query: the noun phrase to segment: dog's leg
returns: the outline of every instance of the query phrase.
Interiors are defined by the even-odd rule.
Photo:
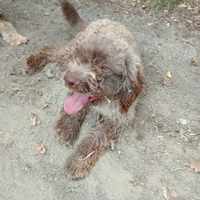
[[[61,114],[60,112],[61,116],[59,120],[58,120],[56,125],[55,130],[57,137],[61,142],[72,143],[77,139],[79,135],[79,131],[83,121],[86,113],[87,113],[88,109],[88,107],[86,107],[81,110],[81,111],[74,115],[68,115],[62,108]]]
[[[123,126],[113,121],[108,118],[105,118],[103,122],[97,125],[94,129],[90,130],[90,132],[82,141],[78,146],[74,153],[67,160],[65,166],[65,171],[69,177],[74,179],[77,178],[83,178],[89,175],[90,172],[98,160],[99,156],[100,156],[105,153],[104,152],[107,147],[109,147],[111,141],[115,140],[123,130]]]
[[[30,73],[33,73],[40,72],[45,66],[47,64],[50,62],[57,62],[61,64],[62,64],[64,69],[67,68],[66,63],[67,65],[70,58],[70,54],[68,49],[67,48],[63,49],[58,48],[52,45],[48,45],[43,47],[34,55],[30,55],[27,59],[27,63],[28,69],[26,70]]]
[[[11,45],[19,45],[27,43],[27,38],[22,36],[18,33],[17,32],[13,26],[5,16],[0,12],[0,33],[5,41]]]

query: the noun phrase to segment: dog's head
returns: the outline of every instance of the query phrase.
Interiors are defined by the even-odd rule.
[[[70,88],[79,93],[86,93],[88,100],[87,104],[101,96],[104,96],[111,100],[119,100],[120,110],[121,114],[127,114],[129,108],[141,93],[144,88],[146,84],[142,72],[141,60],[136,49],[133,49],[130,44],[121,39],[111,35],[112,36],[95,35],[97,36],[86,41],[80,45],[77,44],[73,62],[70,63],[69,70],[64,78],[66,85]]]

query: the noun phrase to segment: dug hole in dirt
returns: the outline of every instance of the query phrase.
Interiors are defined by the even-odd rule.
[[[136,110],[135,122],[123,133],[115,144],[112,150],[108,149],[98,162],[88,177],[80,180],[70,180],[63,172],[64,161],[74,150],[80,139],[73,146],[62,144],[56,140],[54,130],[55,123],[59,117],[59,112],[65,100],[67,91],[62,78],[65,74],[57,63],[48,64],[41,73],[32,75],[26,73],[26,59],[29,55],[33,54],[43,46],[49,44],[62,47],[68,43],[74,36],[62,15],[60,7],[57,1],[22,0],[14,1],[0,1],[0,6],[3,12],[14,25],[19,33],[27,37],[29,41],[27,45],[17,46],[9,46],[0,38],[0,171],[0,200],[41,200],[45,199],[74,200],[132,200],[200,200],[200,80],[200,43],[198,30],[193,30],[189,37],[184,37],[188,30],[180,24],[175,25],[168,20],[157,20],[155,15],[139,8],[130,1],[124,1],[123,6],[117,1],[104,1],[86,0],[72,1],[83,19],[89,22],[97,19],[108,18],[122,23],[132,32],[142,54],[144,69],[148,86],[140,98]],[[98,117],[96,113],[91,110],[85,120],[81,130],[81,138],[97,121]],[[125,7],[131,3],[132,7]],[[166,18],[171,19],[169,14]]]

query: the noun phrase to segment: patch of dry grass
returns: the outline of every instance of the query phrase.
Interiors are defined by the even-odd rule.
[[[150,7],[155,10],[164,9],[169,10],[171,6],[178,2],[182,1],[180,0],[148,0],[147,2]]]

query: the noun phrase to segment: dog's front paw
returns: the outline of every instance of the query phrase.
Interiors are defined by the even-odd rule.
[[[26,44],[28,40],[27,38],[20,35],[21,34],[15,33],[17,34],[13,34],[6,37],[5,40],[11,45],[17,45]]]
[[[71,144],[78,138],[79,134],[79,129],[75,130],[72,129],[72,130],[62,127],[57,127],[56,125],[55,131],[57,139],[68,144]]]
[[[90,172],[92,167],[89,165],[88,164],[86,160],[72,156],[66,161],[64,168],[65,173],[69,176],[68,177],[73,179],[84,178],[88,176]]]
[[[80,123],[81,122],[77,121],[76,116],[70,116],[66,114],[64,115],[62,115],[60,119],[57,122],[55,129],[56,135],[58,140],[62,141],[60,142],[66,142],[64,143],[70,144],[72,143],[78,138],[79,134],[80,127]]]

